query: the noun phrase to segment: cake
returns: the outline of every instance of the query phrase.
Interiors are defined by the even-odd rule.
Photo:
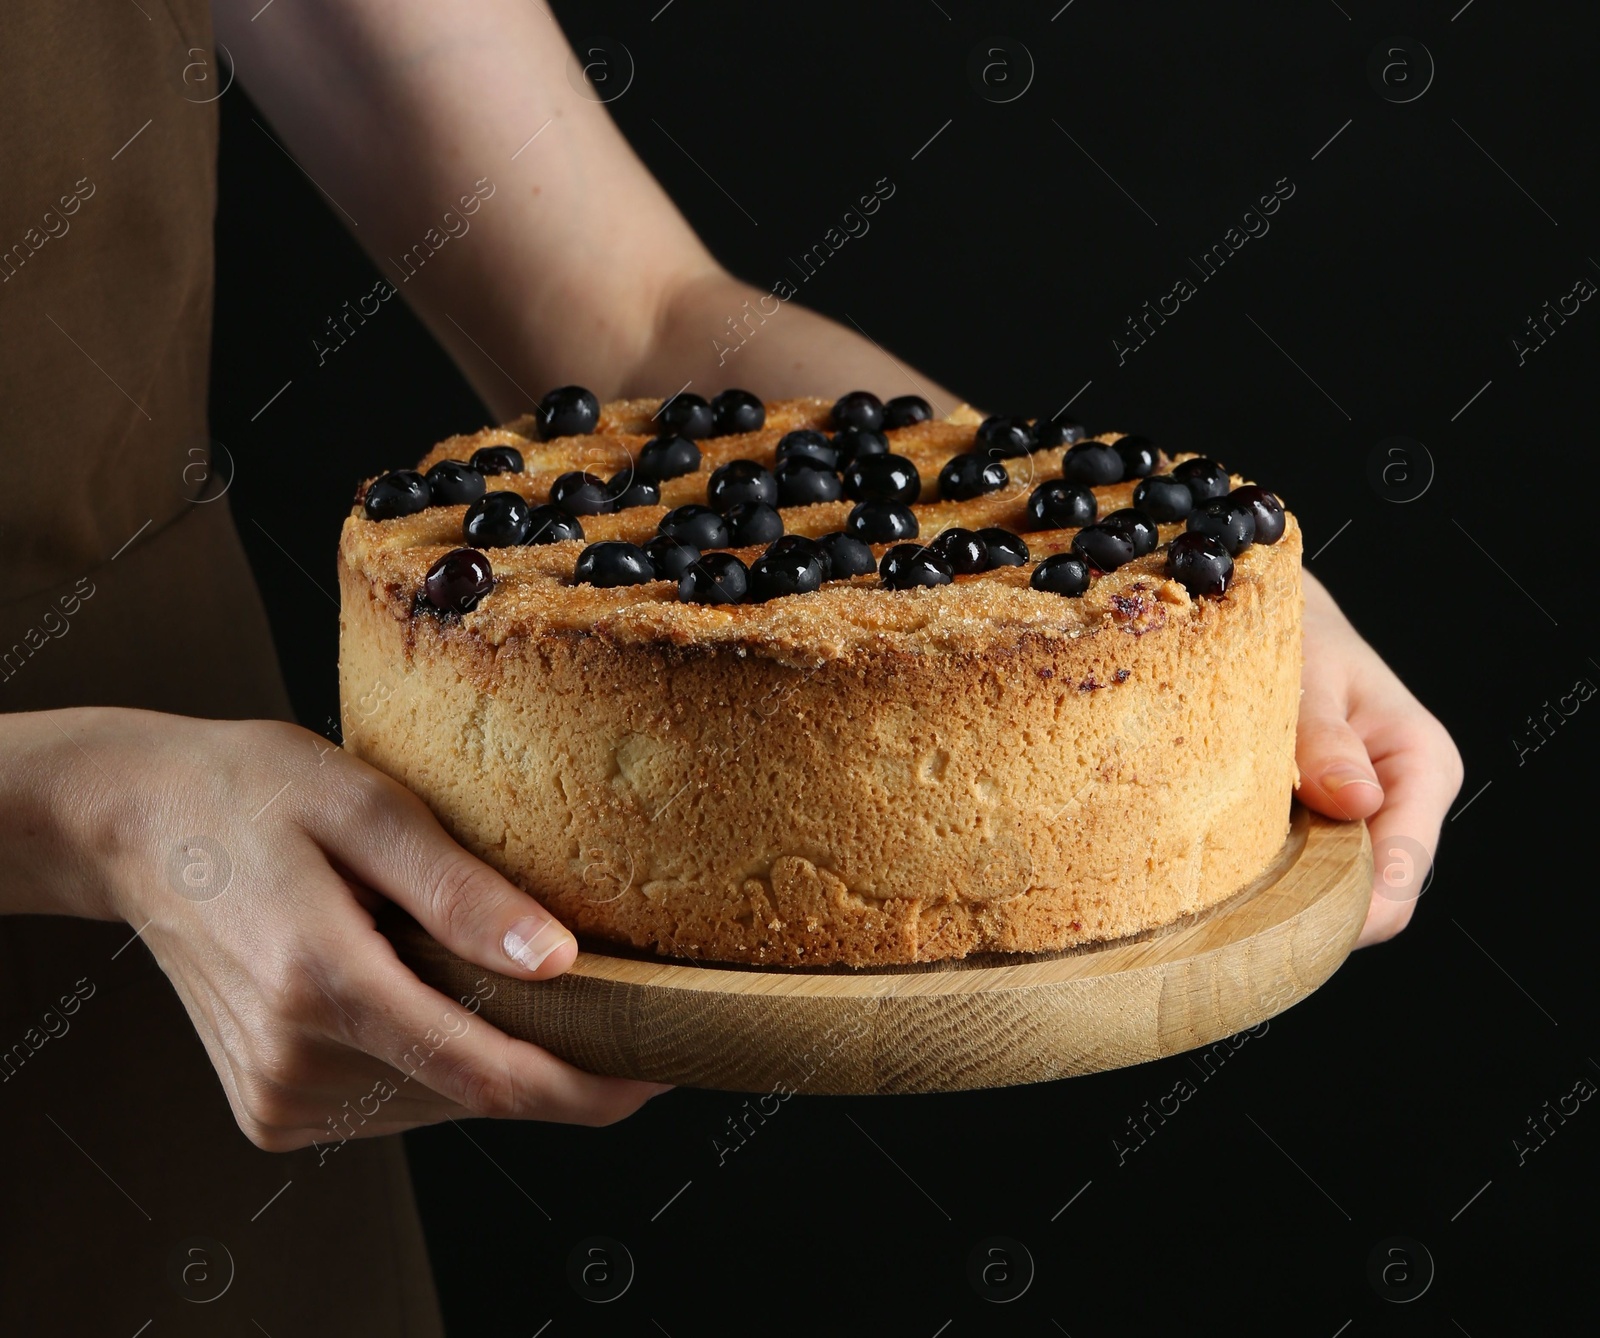
[[[590,946],[623,945],[680,958],[786,966],[921,964],[980,953],[1047,953],[1147,932],[1225,901],[1269,866],[1288,832],[1301,658],[1300,527],[1274,496],[1202,456],[1059,420],[986,417],[965,406],[939,420],[918,397],[760,400],[742,392],[606,403],[568,386],[516,421],[438,443],[416,467],[371,479],[359,490],[340,541],[342,727],[347,749],[418,793],[460,843],[540,900]]]

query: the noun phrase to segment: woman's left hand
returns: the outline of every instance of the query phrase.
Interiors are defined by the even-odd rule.
[[[1301,776],[1298,798],[1317,812],[1341,820],[1367,819],[1374,855],[1374,884],[1370,907],[1357,947],[1390,939],[1408,924],[1432,863],[1445,814],[1462,786],[1464,764],[1449,734],[1354,629],[1323,586],[1306,573],[1305,652],[1296,754]]]

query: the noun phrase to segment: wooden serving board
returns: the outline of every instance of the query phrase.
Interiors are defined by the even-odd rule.
[[[614,951],[582,951],[567,974],[537,984],[497,976],[455,957],[410,922],[390,929],[400,955],[422,979],[456,1000],[475,1001],[485,1019],[592,1072],[733,1091],[829,1094],[917,1093],[1015,1085],[1107,1070],[1206,1046],[1279,1013],[1310,994],[1336,971],[1355,943],[1369,904],[1373,862],[1364,823],[1334,823],[1296,805],[1284,849],[1263,877],[1208,912],[1144,936],[1060,953],[1022,957],[999,955],[900,968],[779,968],[694,964]]]

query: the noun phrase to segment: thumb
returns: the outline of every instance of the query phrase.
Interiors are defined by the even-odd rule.
[[[1376,775],[1364,743],[1350,725],[1343,710],[1330,694],[1309,689],[1302,699],[1296,742],[1296,759],[1301,775],[1298,797],[1311,808],[1329,817],[1347,821],[1366,818],[1377,812],[1384,802],[1384,791]]]
[[[362,797],[353,805],[335,803],[319,806],[302,819],[309,834],[330,855],[363,882],[407,911],[439,942],[464,959],[501,974],[543,980],[566,971],[578,955],[575,936],[535,900],[455,842],[421,800],[402,785],[384,778],[386,783],[362,787]]]

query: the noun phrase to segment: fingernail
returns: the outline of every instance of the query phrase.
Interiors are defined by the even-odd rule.
[[[1334,793],[1351,785],[1365,785],[1381,791],[1381,786],[1373,776],[1352,764],[1340,764],[1330,768],[1322,775],[1321,784],[1324,789]]]
[[[546,917],[527,916],[513,923],[506,932],[503,941],[503,950],[517,965],[530,972],[535,970],[557,949],[573,939],[572,934],[556,920]]]

